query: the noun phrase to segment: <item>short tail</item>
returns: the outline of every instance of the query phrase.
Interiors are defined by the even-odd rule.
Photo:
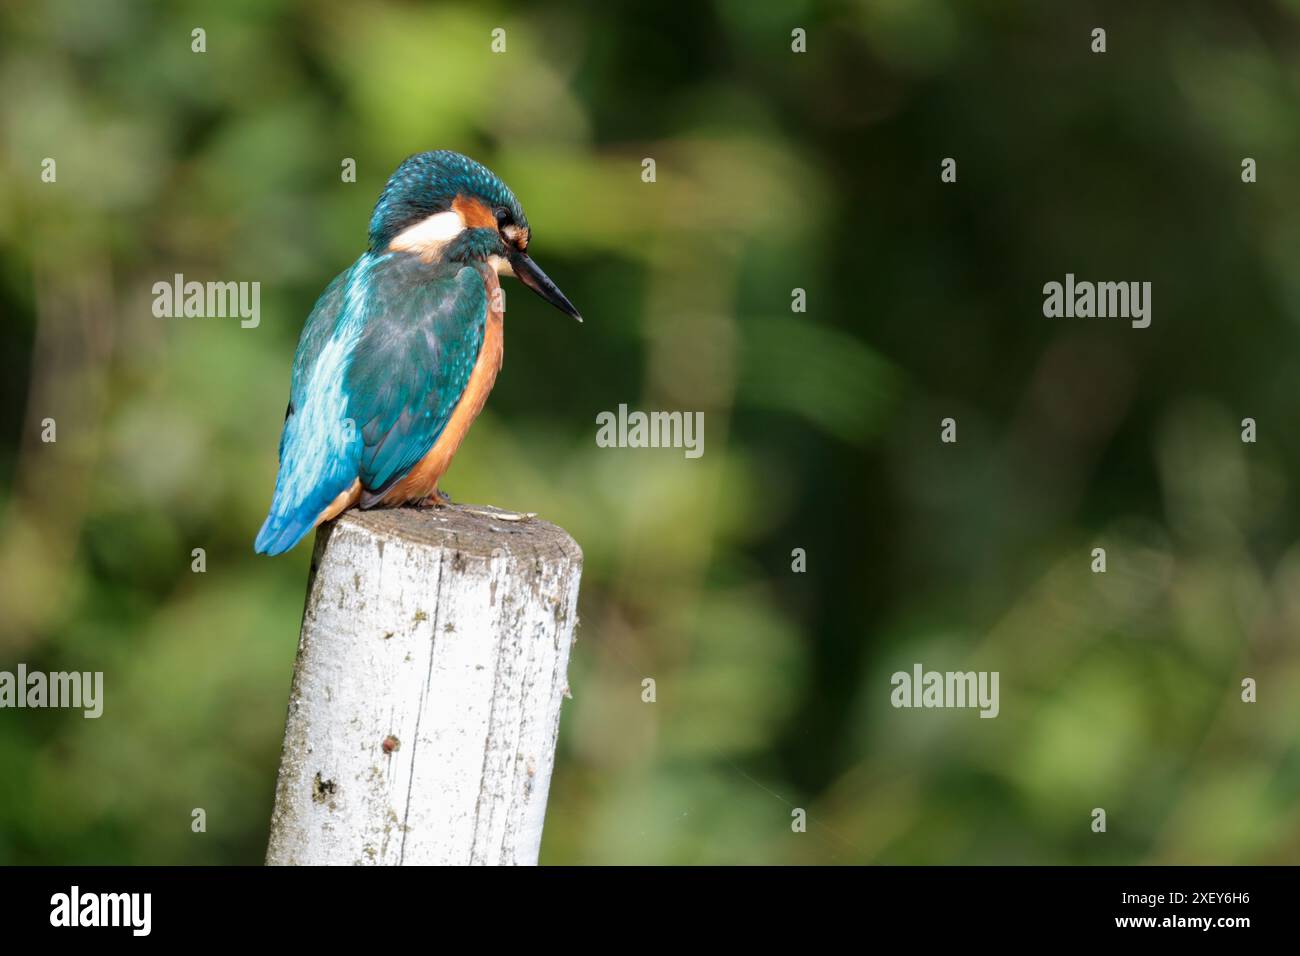
[[[319,454],[295,455],[295,433],[290,429],[295,419],[289,418],[286,423],[281,443],[280,462],[272,503],[267,517],[255,540],[254,548],[257,553],[275,555],[288,551],[300,542],[315,526],[323,511],[357,479],[357,462],[355,456],[327,455],[323,462]],[[304,462],[310,463],[309,470],[304,471]]]
[[[303,514],[301,508],[296,512],[286,515],[277,514],[273,507],[256,538],[254,546],[257,553],[269,555],[277,555],[292,549],[314,526],[315,514]]]

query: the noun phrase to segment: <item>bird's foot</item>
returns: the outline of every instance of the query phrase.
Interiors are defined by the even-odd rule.
[[[438,508],[450,505],[452,501],[448,494],[440,490],[435,488],[432,494],[416,502],[416,507],[423,508]]]

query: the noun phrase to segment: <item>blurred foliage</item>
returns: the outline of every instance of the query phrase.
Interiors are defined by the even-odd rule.
[[[293,344],[317,293],[363,249],[368,212],[391,169],[409,152],[454,147],[491,165],[520,195],[534,227],[533,252],[588,318],[579,328],[512,285],[506,368],[446,483],[455,499],[532,510],[566,527],[586,549],[581,614],[543,850],[543,862],[1272,863],[1300,861],[1300,520],[1294,398],[1300,378],[1300,5],[1293,2],[1048,4],[890,0],[762,5],[722,0],[676,15],[645,7],[264,0],[217,3],[46,0],[0,11],[0,668],[105,670],[105,713],[0,711],[0,863],[258,863],[263,854],[310,548],[270,561],[250,550],[270,495]],[[889,675],[918,661],[935,670],[1000,671],[1002,715],[891,709]],[[595,416],[619,405],[705,411],[706,454],[596,448]],[[1041,287],[1064,277],[1153,282],[1153,326],[1041,317]],[[262,282],[261,323],[153,317],[151,286],[172,277]],[[942,417],[959,420],[959,443],[938,443]],[[1259,680],[1259,703],[1239,702],[1241,677]],[[1089,573],[1091,548],[1108,548],[1108,573]],[[958,158],[958,183],[939,183],[939,161]],[[1093,26],[1109,30],[1105,56],[1088,51]],[[1241,157],[1259,161],[1259,183],[1240,182]],[[1258,444],[1239,441],[1242,417],[1258,419]],[[207,809],[208,833],[190,833],[191,808]],[[1088,829],[1095,806],[1110,815],[1104,838]],[[808,53],[789,51],[793,26],[808,30]],[[809,832],[791,832],[791,808],[808,809]],[[642,677],[658,680],[658,702],[641,703]],[[507,54],[489,52],[495,26],[507,28]],[[791,549],[807,549],[808,572],[791,573]],[[807,290],[807,314],[790,312],[792,288]],[[57,159],[57,184],[40,182],[43,158]],[[207,30],[207,53],[190,52],[192,28]],[[344,157],[357,160],[358,182],[339,181]],[[190,572],[194,547],[207,549],[207,573]],[[40,442],[42,419],[57,420],[57,443]],[[657,159],[657,183],[640,181],[645,156]]]

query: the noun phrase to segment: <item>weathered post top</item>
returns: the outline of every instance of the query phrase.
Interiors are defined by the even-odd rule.
[[[563,529],[535,518],[486,507],[463,505],[441,508],[350,511],[318,532],[294,674],[267,859],[268,864],[532,864],[537,862],[574,626],[582,558],[581,549]]]

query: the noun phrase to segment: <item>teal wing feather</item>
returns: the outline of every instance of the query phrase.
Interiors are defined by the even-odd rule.
[[[343,312],[344,294],[353,269],[349,267],[333,279],[318,299],[303,328],[295,353],[291,376],[291,394],[285,417],[287,423],[290,417],[305,404],[309,372],[314,367],[322,349],[335,332]],[[279,459],[283,462],[285,441],[289,434],[289,428],[282,430]]]
[[[484,341],[488,304],[485,280],[478,268],[458,263],[430,266],[411,256],[399,255],[391,265],[376,274],[372,300],[384,304],[382,310],[369,317],[354,351],[345,381],[350,417],[355,421],[361,442],[358,472],[362,485],[361,507],[371,507],[394,484],[402,479],[432,449],[462,397]]]
[[[272,504],[254,543],[256,552],[275,555],[291,549],[313,526],[322,508],[355,479],[355,470],[350,471],[346,454],[331,446],[328,430],[320,425],[331,416],[330,404],[321,394],[324,375],[316,375],[322,351],[337,337],[347,314],[347,291],[364,257],[333,280],[318,299],[304,327],[294,358],[289,402],[279,444],[279,464]]]
[[[346,288],[354,267],[349,267],[333,279],[318,299],[304,327],[295,353],[292,371],[291,402],[301,405],[304,398],[309,369],[313,368],[324,346],[336,331],[343,309]]]

